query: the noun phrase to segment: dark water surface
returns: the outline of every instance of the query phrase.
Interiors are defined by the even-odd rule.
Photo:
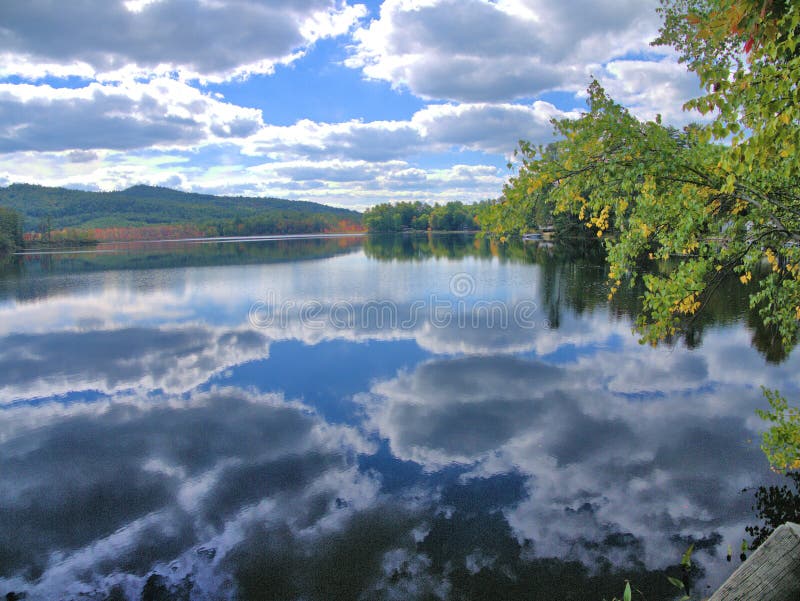
[[[667,579],[690,542],[695,544],[696,592],[718,584],[738,565],[724,561],[728,543],[736,550],[754,518],[750,488],[769,480],[766,462],[758,447],[762,383],[796,396],[800,384],[797,354],[781,358],[757,326],[738,287],[726,288],[690,334],[670,348],[641,346],[632,332],[637,291],[607,301],[603,262],[579,250],[517,245],[503,247],[461,236],[111,246],[107,252],[26,256],[0,269],[0,594],[25,592],[28,599],[599,599],[620,596],[627,578],[652,601],[676,596]]]

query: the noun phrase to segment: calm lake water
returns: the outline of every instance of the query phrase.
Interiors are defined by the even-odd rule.
[[[691,333],[670,347],[642,347],[633,332],[637,290],[608,302],[603,262],[585,250],[495,244],[458,235],[149,245],[71,254],[29,255],[0,269],[0,594],[25,592],[28,599],[563,599],[598,600],[621,594],[627,578],[651,600],[675,598],[667,578],[690,543],[695,543],[695,591],[718,585],[736,567],[745,525],[756,523],[751,490],[771,477],[759,444],[762,383],[796,398],[800,385],[798,353],[786,358],[771,348],[737,286],[727,287]],[[725,562],[728,543],[737,557]]]

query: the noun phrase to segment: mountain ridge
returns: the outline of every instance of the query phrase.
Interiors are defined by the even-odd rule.
[[[276,218],[342,220],[360,223],[362,215],[356,211],[308,201],[284,199],[273,197],[225,196],[182,191],[169,188],[139,184],[120,191],[104,192],[87,191],[33,184],[15,183],[0,188],[0,206],[13,209],[22,215],[26,232],[35,230],[47,219],[52,229],[79,228],[134,227],[160,225],[203,224],[268,216]]]

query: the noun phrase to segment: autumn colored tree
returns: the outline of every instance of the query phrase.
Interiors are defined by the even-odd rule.
[[[664,22],[656,44],[673,46],[689,69],[698,75],[705,93],[685,106],[707,115],[708,122],[678,130],[656,121],[642,122],[608,96],[596,80],[589,87],[588,111],[578,119],[553,122],[559,139],[554,148],[520,145],[521,167],[504,192],[508,203],[545,191],[556,212],[575,214],[598,237],[606,241],[611,294],[641,278],[645,286],[642,312],[637,321],[643,340],[654,344],[674,336],[690,325],[723,281],[735,276],[748,291],[752,306],[758,309],[764,323],[787,349],[795,344],[800,323],[800,152],[800,47],[800,4],[789,0],[664,0],[660,9]],[[773,410],[765,415],[784,427],[779,438],[765,438],[765,451],[779,469],[800,462],[800,422],[778,395],[768,395]]]

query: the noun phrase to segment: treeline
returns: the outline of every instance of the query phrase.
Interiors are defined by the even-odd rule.
[[[23,246],[23,229],[21,216],[15,211],[6,208],[0,207],[0,256],[9,254],[19,249]]]
[[[443,205],[412,202],[383,203],[366,210],[363,216],[363,225],[369,232],[384,233],[411,231],[474,231],[481,230],[496,237],[522,234],[547,228],[553,230],[560,237],[591,239],[595,233],[586,228],[575,215],[567,213],[555,213],[555,205],[547,189],[529,193],[525,190],[507,187],[502,197],[473,204],[451,202]]]
[[[93,230],[78,228],[66,228],[53,229],[51,219],[48,217],[40,220],[40,221],[35,231],[25,231],[22,236],[22,245],[26,247],[49,246],[78,246],[95,244],[98,240]],[[20,221],[22,224],[22,219],[20,216]]]
[[[234,219],[205,224],[202,228],[204,236],[250,236],[278,234],[345,233],[354,233],[363,231],[361,223],[347,219],[340,219],[335,215],[320,213],[307,214],[295,211],[273,211],[251,217],[245,218],[238,217]]]
[[[413,202],[383,203],[366,210],[363,216],[363,225],[369,232],[399,232],[413,230],[455,231],[477,231],[479,227],[476,217],[480,208],[480,204],[469,205],[456,201],[440,205],[436,204],[432,205],[417,201]]]
[[[24,233],[24,239],[27,244],[52,245],[62,246],[70,244],[82,245],[103,242],[120,242],[166,240],[193,238],[250,236],[281,234],[345,233],[357,233],[363,231],[360,224],[345,220],[337,220],[333,217],[282,213],[278,215],[272,214],[243,219],[239,218],[198,224],[184,224],[126,227],[91,228],[82,229],[68,228]]]
[[[99,241],[92,230],[76,228],[64,228],[57,230],[48,230],[44,232],[39,231],[35,232],[26,232],[23,237],[25,246],[38,246],[47,245],[58,246],[89,245],[97,243]]]

